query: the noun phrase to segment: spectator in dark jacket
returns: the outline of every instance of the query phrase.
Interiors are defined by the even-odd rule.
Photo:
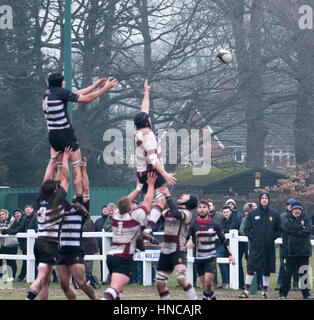
[[[309,268],[309,258],[312,254],[312,249],[310,240],[311,232],[311,223],[310,218],[303,213],[303,207],[301,203],[296,201],[292,204],[291,211],[286,214],[282,219],[283,241],[282,248],[285,261],[285,265],[283,279],[280,289],[280,298],[285,299],[290,289],[291,281],[291,277],[295,269],[298,268],[300,280],[300,288],[304,299],[312,299],[310,292],[311,282]]]
[[[280,245],[279,248],[280,265],[279,272],[277,280],[277,286],[275,289],[275,290],[279,290],[282,282],[284,270],[284,260],[282,252],[282,245]],[[297,200],[294,199],[288,199],[286,203],[286,211],[280,214],[281,220],[291,211],[292,204]],[[294,274],[293,272],[293,290],[296,291],[298,290],[298,280],[299,282],[298,271],[296,267]]]
[[[83,251],[85,255],[93,255],[97,253],[98,251],[98,243],[95,237],[91,237],[85,238],[84,236],[81,241],[81,246]],[[93,260],[84,260],[85,267],[86,271],[86,277],[87,281],[90,279],[93,274]],[[93,221],[89,218],[84,223],[82,231],[85,232],[93,232],[94,230],[94,225]]]
[[[226,201],[226,205],[229,206],[232,212],[235,212],[240,220],[243,218],[243,214],[239,212],[236,204],[235,200],[231,199],[229,199]]]
[[[248,256],[247,271],[245,289],[239,298],[248,298],[248,294],[254,277],[254,273],[259,271],[263,274],[262,298],[267,298],[267,291],[270,278],[270,273],[275,273],[275,245],[274,240],[281,235],[280,215],[269,207],[270,199],[268,192],[261,192],[259,199],[258,208],[255,209],[248,214],[245,225],[244,231],[250,242],[250,248]]]
[[[95,221],[94,226],[94,231],[97,232],[101,232],[104,227],[106,221],[108,217],[108,212],[107,205],[104,205],[102,208],[102,212],[101,217],[100,217]],[[102,254],[102,238],[97,238],[98,246],[100,254]]]
[[[15,220],[11,227],[9,229],[5,230],[2,231],[2,234],[14,235],[20,232],[24,232],[25,222],[25,215],[23,215],[21,210],[17,209],[13,213]],[[26,255],[27,251],[26,243],[26,238],[18,238],[18,243],[23,255]],[[26,260],[23,260],[21,269],[20,274],[17,278],[16,281],[21,281],[25,278],[26,272]]]

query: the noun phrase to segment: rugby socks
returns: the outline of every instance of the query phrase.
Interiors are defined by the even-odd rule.
[[[36,290],[29,289],[28,293],[25,299],[26,300],[33,300],[37,297],[38,293],[39,292],[34,291]]]
[[[251,287],[252,281],[253,283],[254,276],[254,272],[252,272],[248,271],[246,275],[245,291],[244,289],[244,291],[248,294]]]
[[[161,300],[170,300],[170,295],[168,289],[167,291],[160,293],[159,293]]]
[[[267,291],[269,284],[270,280],[270,276],[267,276],[263,275],[262,278],[262,283],[263,281],[262,288],[262,293],[267,293]]]
[[[104,293],[103,298],[103,300],[117,300],[119,299],[119,295],[115,289],[110,287],[109,288],[108,287]]]
[[[197,300],[198,298],[195,291],[194,287],[190,284],[189,284],[184,288],[184,292],[186,296],[189,300]]]

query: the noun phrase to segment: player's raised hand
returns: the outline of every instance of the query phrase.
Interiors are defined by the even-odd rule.
[[[110,90],[115,87],[118,83],[117,79],[110,80],[108,79],[105,83],[105,85],[103,86],[105,90],[106,91]]]
[[[144,88],[145,92],[149,92],[151,90],[152,86],[152,84],[148,85],[148,80],[146,79],[144,83]]]
[[[158,177],[156,173],[152,171],[148,173],[147,178],[147,184],[150,185],[154,185],[157,178]]]
[[[171,195],[169,190],[167,186],[166,185],[162,185],[164,186],[160,187],[160,189],[159,189],[161,193],[165,195],[166,197],[170,197]]]
[[[173,185],[176,183],[177,179],[174,177],[176,173],[167,173],[164,175],[165,181],[166,179],[167,184],[172,186]]]
[[[71,155],[73,152],[72,148],[68,146],[66,146],[63,153],[63,157],[67,157],[65,158],[68,159],[72,156]]]
[[[97,88],[101,88],[104,87],[105,84],[108,79],[108,78],[105,77],[100,79],[95,83],[97,84],[95,84]]]

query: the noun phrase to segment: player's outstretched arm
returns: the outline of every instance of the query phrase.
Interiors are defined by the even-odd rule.
[[[157,161],[154,167],[164,178],[165,179],[167,184],[172,186],[173,185],[176,183],[177,179],[174,177],[176,173],[168,173],[163,167],[160,163],[161,162]]]
[[[84,94],[80,94],[78,98],[77,102],[82,103],[87,103],[91,102],[95,100],[106,92],[110,90],[116,86],[118,82],[116,79],[112,79],[114,80],[107,80],[103,86],[98,90],[85,95]]]
[[[135,189],[127,196],[130,200],[132,202],[136,199],[143,186],[144,185],[140,183],[138,179],[137,180],[137,185],[136,189]]]
[[[149,96],[152,85],[153,84],[148,85],[148,81],[146,78],[144,85],[144,96],[142,101],[141,110],[142,112],[149,113],[149,109],[150,105]]]
[[[77,90],[75,93],[81,95],[86,95],[92,92],[96,89],[98,88],[102,88],[105,84],[108,79],[106,78],[102,78],[90,86],[87,87],[82,89]]]
[[[154,199],[155,192],[155,188],[154,187],[157,177],[156,173],[152,172],[149,172],[147,176],[147,182],[148,188],[144,198],[143,204],[149,213],[151,211],[153,199]]]

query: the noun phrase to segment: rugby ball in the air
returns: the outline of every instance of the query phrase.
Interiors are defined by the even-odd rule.
[[[220,49],[217,55],[216,54],[216,59],[219,63],[226,64],[230,63],[232,59],[232,55],[231,54],[228,50],[224,49]]]

